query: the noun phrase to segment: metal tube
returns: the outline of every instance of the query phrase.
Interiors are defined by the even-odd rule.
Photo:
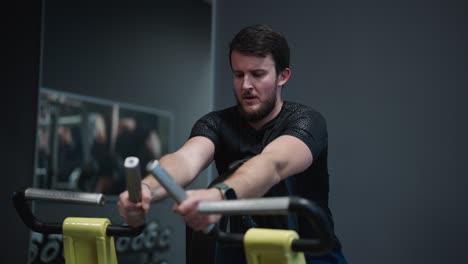
[[[245,214],[258,215],[266,215],[289,214],[289,204],[290,200],[289,197],[272,197],[270,198],[248,199],[233,200],[219,201],[204,201],[199,203],[198,210],[199,212],[209,214],[239,215]]]
[[[25,198],[29,200],[42,200],[55,202],[78,203],[85,204],[98,205],[103,206],[105,203],[105,196],[100,193],[90,193],[78,192],[64,191],[52,190],[33,188],[29,188],[25,190]]]

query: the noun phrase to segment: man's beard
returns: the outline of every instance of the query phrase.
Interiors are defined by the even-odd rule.
[[[248,122],[256,122],[260,121],[266,117],[272,112],[275,107],[277,101],[276,90],[276,88],[274,94],[271,98],[267,98],[267,100],[261,103],[260,107],[256,110],[252,111],[247,111],[245,110],[240,102],[239,98],[236,97],[237,103],[237,107],[242,117]]]

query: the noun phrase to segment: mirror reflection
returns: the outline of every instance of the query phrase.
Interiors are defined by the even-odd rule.
[[[171,115],[154,109],[145,108],[119,103],[50,90],[41,90],[40,97],[37,136],[36,167],[35,187],[88,192],[96,192],[116,195],[126,189],[123,163],[126,157],[131,156],[139,157],[142,176],[146,174],[145,166],[150,160],[157,159],[162,155],[168,152],[171,132]]]

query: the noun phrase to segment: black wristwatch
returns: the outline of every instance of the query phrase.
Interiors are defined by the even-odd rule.
[[[226,184],[222,182],[221,182],[211,186],[214,188],[216,188],[220,190],[222,194],[224,200],[233,200],[237,199],[237,196],[235,190]]]

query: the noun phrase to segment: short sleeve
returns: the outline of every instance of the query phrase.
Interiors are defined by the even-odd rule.
[[[190,138],[198,136],[202,136],[207,138],[211,140],[217,146],[220,140],[218,134],[220,122],[214,113],[209,113],[201,118],[196,122],[192,128],[190,136]]]
[[[310,110],[296,115],[292,115],[289,120],[285,131],[281,134],[294,136],[302,141],[308,146],[311,151],[315,160],[328,146],[328,140],[327,127],[326,122],[323,116],[318,112]]]

